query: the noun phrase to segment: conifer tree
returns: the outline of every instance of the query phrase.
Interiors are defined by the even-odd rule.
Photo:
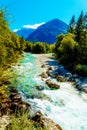
[[[76,24],[76,40],[80,45],[82,43],[84,32],[84,17],[83,10],[80,15]]]
[[[75,29],[76,25],[75,20],[75,16],[73,15],[70,21],[68,31],[67,32],[71,33],[75,33]]]

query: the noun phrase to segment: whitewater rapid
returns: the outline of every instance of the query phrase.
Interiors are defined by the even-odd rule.
[[[38,85],[42,85],[47,87],[44,81],[43,82],[39,76],[38,76],[42,71],[43,73],[43,68],[40,67],[36,61],[37,61],[35,57],[31,54],[25,53],[25,56],[21,59],[20,64],[20,66],[15,66],[14,68],[18,73],[18,78],[16,79],[18,83],[18,88],[22,97],[24,101],[29,102],[31,105],[32,110],[35,112],[39,110],[44,114],[44,116],[48,117],[50,118],[61,126],[63,130],[87,130],[87,95],[84,93],[79,93],[74,87],[72,83],[68,82],[59,82],[54,79],[51,80],[55,81],[55,82],[60,85],[60,89],[56,90],[45,89],[42,91],[38,91],[35,86]],[[43,94],[46,95],[46,98],[42,98],[38,97],[39,94]],[[32,95],[34,95],[33,98],[32,97],[31,99]]]

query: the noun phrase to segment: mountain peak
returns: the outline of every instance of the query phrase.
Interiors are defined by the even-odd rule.
[[[34,32],[30,34],[27,38],[28,41],[36,42],[40,42],[53,43],[56,41],[56,36],[62,33],[65,34],[67,32],[68,26],[67,24],[60,20],[56,18],[52,20],[47,22],[47,23],[44,24],[38,27]]]

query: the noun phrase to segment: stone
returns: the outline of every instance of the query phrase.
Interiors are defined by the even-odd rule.
[[[12,113],[17,112],[19,112],[28,111],[30,106],[29,104],[23,101],[22,102],[22,98],[19,94],[17,89],[16,91],[16,88],[13,88],[9,91],[11,92],[10,96],[9,96],[11,101],[10,108],[10,109]]]
[[[43,64],[42,63],[41,68],[45,68],[45,65]]]
[[[49,128],[49,130],[62,130],[61,126],[58,124],[57,124],[50,119],[48,118],[44,118],[43,121],[44,126]]]
[[[65,77],[72,77],[72,74],[68,72],[68,73],[65,74]]]
[[[67,80],[62,76],[57,76],[56,79],[60,82],[65,82]]]
[[[19,105],[19,109],[22,111],[28,111],[30,107],[30,105],[29,104],[25,102],[21,102]]]
[[[18,112],[16,111],[20,112],[24,111],[28,111],[30,106],[29,104],[22,101],[20,102],[12,102],[11,105],[10,110],[11,108],[12,112]]]
[[[43,115],[41,115],[43,114],[39,111],[35,113],[31,119],[36,122],[39,122],[39,124],[41,120]]]
[[[41,75],[40,73],[41,78],[48,78],[48,76],[44,71]]]
[[[46,79],[46,84],[51,88],[59,89],[61,87],[56,83],[55,83],[49,79],[47,81]]]
[[[12,101],[21,101],[22,99],[20,95],[15,95],[12,99]]]
[[[55,78],[59,75],[55,73],[55,74],[50,72],[48,69],[47,72],[46,72],[48,76],[53,77],[51,78]]]
[[[10,92],[14,93],[18,93],[18,90],[16,88],[12,88],[11,87]]]
[[[47,70],[53,70],[52,66],[49,66]]]
[[[38,122],[41,126],[43,128],[49,128],[49,130],[62,130],[62,128],[57,124],[50,119],[49,118],[45,118],[41,112],[39,111],[35,113],[31,118],[33,121]]]
[[[38,85],[37,84],[36,89],[37,89],[41,91],[44,90],[44,86]]]
[[[53,78],[56,78],[57,76],[57,74],[54,74],[50,73],[49,76]]]

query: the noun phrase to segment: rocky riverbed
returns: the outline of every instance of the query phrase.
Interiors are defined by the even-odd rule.
[[[23,58],[19,61],[18,66],[13,67],[18,73],[18,77],[16,80],[16,82],[18,86],[18,90],[21,96],[22,96],[22,100],[30,104],[32,110],[32,114],[36,113],[37,111],[41,111],[42,114],[43,112],[44,117],[49,118],[61,126],[63,130],[86,130],[87,128],[86,121],[87,123],[87,110],[86,112],[87,106],[87,94],[82,91],[82,87],[83,85],[86,91],[86,78],[80,77],[78,75],[74,74],[72,74],[66,70],[65,70],[63,66],[59,65],[54,57],[53,58],[51,54],[46,55],[44,54],[39,55],[34,55],[26,53],[25,53]]]

